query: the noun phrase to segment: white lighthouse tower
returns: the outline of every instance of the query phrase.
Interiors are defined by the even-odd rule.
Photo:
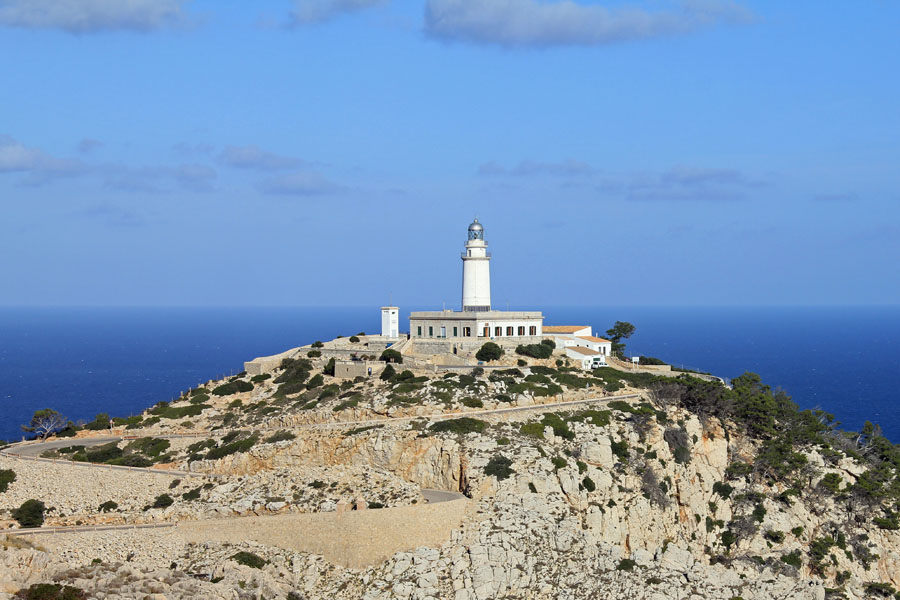
[[[487,244],[484,239],[484,229],[477,218],[468,226],[468,238],[465,246],[466,250],[461,255],[463,263],[462,306],[463,312],[479,312],[491,310],[490,289],[490,255],[487,251]]]

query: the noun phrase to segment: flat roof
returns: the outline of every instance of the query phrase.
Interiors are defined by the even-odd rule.
[[[585,329],[589,329],[589,326],[552,326],[546,325],[542,328],[544,333],[557,333],[572,334],[578,331]]]
[[[600,353],[592,349],[583,347],[575,346],[570,346],[566,347],[567,352],[570,350],[580,354],[587,355],[599,355]]]
[[[410,313],[410,319],[451,319],[474,320],[510,320],[533,319],[543,319],[543,314],[539,311],[485,311],[481,312],[467,311],[448,311],[416,311]]]
[[[575,336],[579,339],[585,340],[593,342],[606,343],[611,343],[611,341],[606,339],[594,336]]]

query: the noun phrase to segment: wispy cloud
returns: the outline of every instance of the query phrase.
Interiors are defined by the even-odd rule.
[[[37,148],[30,147],[6,135],[0,135],[0,173],[17,173],[23,175],[20,184],[28,186],[47,185],[63,179],[78,177],[90,177],[100,181],[106,187],[122,191],[145,192],[160,192],[165,190],[167,185],[176,185],[186,190],[199,192],[212,190],[217,173],[212,167],[199,164],[183,164],[172,166],[149,166],[135,167],[117,163],[89,163],[82,160],[55,157]]]
[[[326,22],[346,13],[357,12],[380,4],[384,4],[389,0],[296,0],[295,7],[290,16],[292,25],[305,25]]]
[[[133,31],[146,32],[184,23],[187,19],[183,7],[189,0],[0,0],[0,26],[40,29],[58,29],[73,33],[94,33],[108,31]]]
[[[294,169],[305,166],[306,162],[301,159],[284,156],[262,150],[257,145],[247,145],[245,146],[226,146],[217,158],[219,163],[236,168],[271,171]]]
[[[682,34],[721,23],[747,22],[753,19],[749,10],[735,2],[724,0],[684,0],[667,10],[650,11],[636,5],[613,9],[595,4],[588,5],[566,0],[554,2],[543,2],[539,0],[427,0],[425,7],[425,33],[431,37],[446,41],[457,41],[513,47],[532,46],[542,47],[583,45],[588,46]]]
[[[572,159],[568,159],[560,162],[546,162],[530,160],[525,160],[510,168],[504,166],[492,161],[479,165],[478,174],[484,176],[528,176],[547,175],[568,177],[590,175],[598,171],[585,162]]]
[[[310,171],[294,171],[267,178],[259,183],[258,188],[261,192],[269,194],[305,196],[315,196],[338,192],[344,189],[341,185],[334,183],[318,173]]]
[[[79,143],[77,148],[80,153],[84,154],[88,154],[97,149],[103,146],[103,142],[95,139],[89,138],[83,138]]]
[[[643,174],[630,178],[624,185],[626,199],[634,201],[659,201],[670,202],[693,201],[735,201],[745,199],[747,190],[764,186],[765,182],[750,178],[736,169],[677,166],[660,174]]]

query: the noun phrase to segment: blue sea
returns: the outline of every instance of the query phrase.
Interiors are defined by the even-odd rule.
[[[99,412],[121,417],[136,414],[160,400],[170,400],[197,383],[242,371],[244,361],[321,339],[381,330],[378,307],[331,307],[327,308],[2,308],[0,317],[0,439],[20,439],[20,428],[37,408],[54,408],[73,420],[90,420]],[[637,332],[627,341],[628,353],[658,357],[674,364],[732,378],[746,371],[758,372],[769,386],[783,388],[802,408],[821,408],[834,414],[845,429],[858,429],[867,419],[879,424],[890,439],[900,441],[900,417],[896,408],[900,386],[900,307],[761,308],[545,307],[546,324],[590,325],[600,335],[617,320],[634,323]]]

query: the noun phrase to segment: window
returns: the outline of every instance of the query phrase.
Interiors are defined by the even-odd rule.
[[[495,326],[495,337],[499,337],[502,336],[502,327],[497,326],[496,328]]]
[[[507,326],[506,329],[506,335],[511,337],[512,335],[513,337],[513,329],[515,329],[511,326]]]
[[[428,335],[429,337],[433,337],[433,327],[429,326],[428,329]]]
[[[483,330],[483,336],[486,337],[490,337],[490,330],[489,326],[485,326]]]
[[[464,327],[463,330],[463,336],[466,337],[471,337],[471,327]]]
[[[519,326],[518,329],[518,335],[520,336],[524,336],[525,334],[525,326]]]
[[[417,328],[417,336],[421,337],[422,335],[422,328],[423,327],[419,326]]]
[[[529,329],[529,335],[534,336],[536,335],[536,326],[530,326]]]
[[[440,337],[442,338],[446,338],[446,328],[445,326],[441,326],[440,331]]]
[[[458,337],[458,329],[457,327],[453,327],[452,331],[453,333],[453,337]],[[455,352],[455,347],[454,350]]]

